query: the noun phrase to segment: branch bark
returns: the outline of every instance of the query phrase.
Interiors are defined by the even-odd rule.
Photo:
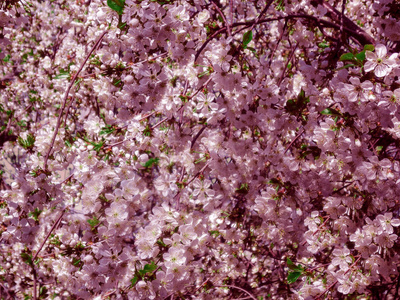
[[[105,30],[101,35],[96,42],[81,65],[80,69],[78,70],[72,79],[66,91],[63,102],[63,105],[59,114],[57,121],[56,129],[55,129],[49,149],[47,153],[44,162],[44,166],[43,168],[46,172],[47,168],[47,165],[48,159],[52,151],[57,134],[61,123],[62,115],[66,105],[66,103],[68,99],[68,95],[71,89],[75,82],[75,81],[79,74],[82,70],[90,56],[100,43],[103,38],[107,32],[109,30]]]

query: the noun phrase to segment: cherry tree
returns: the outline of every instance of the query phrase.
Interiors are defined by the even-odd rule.
[[[0,181],[0,294],[3,299],[355,299],[399,298],[400,249],[397,244],[400,221],[400,153],[400,60],[400,5],[394,1],[330,1],[146,0],[39,0],[26,1],[6,0],[1,2],[0,19],[0,145],[3,165]]]

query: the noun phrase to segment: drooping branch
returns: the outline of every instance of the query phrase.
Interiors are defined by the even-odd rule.
[[[348,32],[353,32],[352,36],[356,38],[362,45],[371,44],[375,45],[375,40],[367,33],[363,30],[356,24],[343,14],[330,5],[328,2],[321,0],[315,0],[311,2],[315,7],[321,5],[327,9],[327,16],[334,21],[335,24],[341,24],[343,21],[343,29]]]
[[[32,266],[32,272],[34,279],[34,284],[33,288],[34,288],[33,292],[34,300],[38,299],[37,298],[37,273],[35,267],[35,261],[38,255],[49,238],[51,234],[59,223],[64,214],[66,209],[64,209],[58,218],[55,222],[45,238],[41,244],[39,248],[36,253],[32,259],[32,263],[31,268]]]
[[[250,30],[253,30],[255,26],[259,23],[264,14],[266,14],[267,11],[274,0],[269,0],[269,1],[266,5],[263,10],[257,18],[253,23],[253,24]]]
[[[52,227],[48,233],[46,237],[43,241],[36,253],[32,259],[33,263],[35,261],[38,255],[42,249],[44,245],[57,225],[59,223],[65,212],[65,209],[64,209],[58,218],[54,223]]]
[[[344,16],[343,17],[343,29],[341,25],[341,20],[342,14],[337,11],[339,18],[333,19],[337,22],[335,23],[310,15],[304,14],[293,14],[285,16],[280,17],[263,19],[259,20],[255,20],[244,22],[239,22],[231,24],[231,28],[239,27],[240,26],[245,26],[231,34],[234,35],[248,28],[254,28],[255,24],[261,24],[276,21],[282,20],[297,19],[306,19],[310,20],[323,27],[332,28],[339,31],[343,31],[360,43],[362,45],[371,44],[375,45],[376,44],[375,40],[357,25],[352,22],[351,20]],[[227,32],[227,26],[221,28],[216,31],[209,37],[207,39],[197,51],[195,55],[195,61],[197,60],[201,53],[208,44],[210,42],[217,36],[222,33]]]
[[[293,57],[294,54],[298,46],[298,44],[296,44],[294,48],[292,50],[288,58],[286,63],[279,80],[277,84],[279,87],[282,82],[288,66]]]
[[[258,299],[251,294],[251,293],[240,287],[239,287],[232,285],[214,285],[214,287],[219,288],[217,287],[222,288],[224,288],[225,287],[237,289],[243,292],[248,295],[251,299],[256,300]]]
[[[47,162],[50,155],[52,151],[58,131],[60,126],[63,113],[64,110],[68,99],[68,95],[71,89],[75,82],[75,81],[79,74],[82,70],[86,63],[89,58],[100,43],[103,38],[107,32],[109,30],[105,30],[100,36],[94,45],[81,65],[79,69],[73,77],[65,93],[64,99],[63,100],[63,104],[57,120],[57,124],[51,141],[49,149],[45,157],[43,169],[47,171]]]
[[[232,34],[232,32],[229,24],[225,17],[225,16],[216,3],[212,0],[211,1],[213,4],[215,8],[218,12],[226,25],[228,34],[230,37]]]

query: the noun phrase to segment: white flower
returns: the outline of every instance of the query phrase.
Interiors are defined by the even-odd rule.
[[[386,58],[387,50],[385,46],[381,44],[377,44],[375,48],[375,53],[370,51],[366,51],[366,58],[367,60],[364,66],[364,70],[367,72],[374,70],[375,75],[378,77],[383,77],[387,75],[391,72],[392,68],[396,66],[395,60],[398,54],[396,53],[392,54],[388,59]]]
[[[350,265],[352,262],[352,258],[350,257],[350,253],[349,249],[345,248],[341,249],[335,249],[333,250],[333,254],[335,257],[332,261],[332,265],[336,266],[339,265],[340,269],[344,271],[347,271],[349,267],[349,263]]]
[[[351,102],[355,102],[359,100],[359,99],[363,102],[364,102],[368,101],[369,95],[369,91],[373,90],[373,84],[369,81],[367,80],[361,83],[359,78],[355,77],[352,77],[348,80],[352,83],[350,84],[344,84],[346,93],[348,96],[348,100]]]
[[[394,225],[396,227],[400,225],[400,220],[398,219],[392,219],[393,214],[390,212],[389,212],[382,215],[378,215],[376,219],[378,220],[381,226],[384,230],[386,232],[390,234],[393,233],[393,227]]]
[[[201,24],[205,23],[209,18],[210,16],[210,12],[208,10],[204,10],[202,11],[198,14],[197,19],[198,23]]]

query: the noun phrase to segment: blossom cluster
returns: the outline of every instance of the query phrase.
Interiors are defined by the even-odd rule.
[[[0,295],[14,299],[289,299],[344,299],[348,294],[358,299],[370,299],[371,295],[398,295],[400,249],[397,245],[400,221],[400,63],[399,6],[389,1],[344,1],[341,12],[334,1],[280,0],[276,1],[90,0],[33,0],[29,2],[3,1],[0,12],[0,147],[4,165],[0,180]]]

